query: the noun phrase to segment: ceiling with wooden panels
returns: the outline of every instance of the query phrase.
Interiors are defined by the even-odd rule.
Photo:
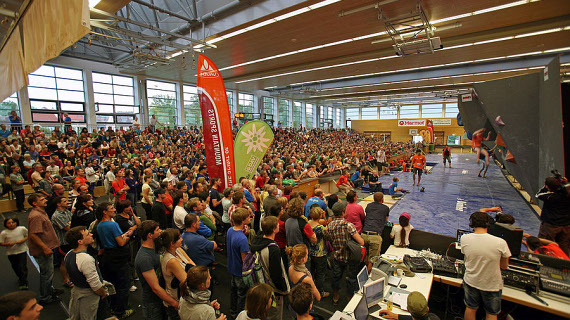
[[[386,34],[366,37],[386,30],[384,21],[416,10],[417,0],[378,1],[362,0],[342,0],[281,20],[280,16],[313,5],[320,5],[321,0],[291,1],[291,7],[279,7],[282,1],[271,0],[259,1],[134,0],[124,2],[118,12],[108,12],[122,19],[107,16],[105,21],[92,10],[92,17],[105,28],[93,28],[94,33],[63,54],[113,64],[127,73],[168,80],[195,82],[195,50],[199,47],[213,60],[222,72],[227,88],[246,91],[267,90],[270,94],[298,99],[341,101],[356,98],[371,101],[379,96],[401,92],[432,92],[466,90],[471,83],[538,71],[537,64],[560,53],[564,61],[570,53],[570,0],[517,1],[513,0],[421,0],[421,5],[430,24],[435,28],[432,37],[440,37],[444,49],[431,53],[396,57],[391,37]],[[198,45],[274,18],[279,21],[218,41],[208,47]],[[123,34],[124,30],[141,33],[144,37],[139,39]],[[570,78],[568,65],[562,65],[563,79]],[[95,9],[101,9],[109,0],[103,0]],[[377,3],[379,8],[363,8]],[[338,13],[356,11],[343,16]],[[134,25],[125,19],[139,22]]]

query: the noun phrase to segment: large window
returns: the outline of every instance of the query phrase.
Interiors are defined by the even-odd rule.
[[[457,103],[446,103],[445,106],[445,117],[448,118],[455,118],[459,112],[458,106]]]
[[[422,118],[439,118],[443,117],[443,105],[441,104],[425,104],[423,105],[422,106]]]
[[[327,107],[327,119],[333,119],[333,108],[331,107]]]
[[[293,106],[293,127],[298,127],[302,126],[302,102],[296,101],[294,101]]]
[[[197,90],[197,86],[187,85],[183,85],[184,113],[185,111],[185,124],[196,126],[202,126],[202,121],[201,112]]]
[[[74,123],[85,123],[86,119],[85,114],[85,100],[83,74],[81,70],[44,65],[28,76],[29,80],[28,91],[33,122],[42,122],[61,123],[63,119],[63,114],[67,112]]]
[[[378,114],[377,112],[378,108],[376,107],[365,107],[361,109],[362,117],[363,120],[367,120],[378,119]]]
[[[384,107],[380,107],[380,119],[397,119],[398,117],[398,111],[396,106],[382,106]]]
[[[345,108],[346,116],[346,120],[359,120],[359,108],[347,108],[346,110]]]
[[[8,123],[10,122],[8,116],[10,116],[12,111],[16,111],[16,112],[21,118],[20,114],[20,110],[17,95],[17,93],[15,93],[0,103],[0,123]]]
[[[254,107],[254,95],[250,94],[242,93],[238,93],[238,112],[249,113],[253,113]]]
[[[336,121],[335,123],[338,128],[342,127],[341,126],[341,110],[340,108],[336,108],[335,111],[335,117]]]
[[[319,105],[319,112],[320,120],[323,121],[324,117],[325,119],[324,112],[325,107],[321,105],[320,107]]]
[[[313,112],[314,105],[309,103],[306,103],[305,106],[305,114],[306,128],[312,129],[313,127],[314,129],[314,110]]]
[[[418,118],[419,116],[419,105],[404,105],[400,107],[400,118],[403,119]]]
[[[232,116],[233,119],[233,113],[235,113],[235,110],[234,95],[232,91],[226,91],[230,113]]]
[[[135,106],[134,91],[134,83],[133,78],[129,77],[92,72],[93,82],[94,98],[97,123],[103,123],[107,124],[114,123],[120,123],[131,124],[135,114],[140,114],[139,107]]]
[[[289,126],[289,100],[283,99],[279,99],[278,102],[279,121],[280,121],[282,126]]]
[[[177,125],[176,102],[176,87],[174,83],[170,83],[158,81],[148,80],[147,83],[147,94],[149,110],[149,119],[152,115],[156,115],[157,120],[162,124]]]
[[[275,105],[275,99],[271,97],[263,97],[263,114],[266,115],[274,115],[275,113],[275,109],[274,111]]]

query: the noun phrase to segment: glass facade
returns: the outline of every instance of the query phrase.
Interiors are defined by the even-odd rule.
[[[139,107],[135,106],[134,87],[134,82],[132,77],[119,76],[94,72],[92,74],[96,119],[97,123],[105,123],[103,124],[118,123],[131,124],[135,115],[140,113]]]
[[[284,99],[280,99],[278,100],[278,104],[279,122],[280,120],[282,126],[289,126],[289,108],[290,103],[289,100]]]
[[[422,114],[422,118],[439,118],[443,117],[443,105],[441,104],[423,104],[421,110]]]
[[[305,105],[305,122],[306,128],[312,129],[313,127],[314,129],[314,109],[313,111],[314,106],[313,104],[307,103]]]
[[[238,93],[238,112],[249,113],[253,113],[254,111],[254,95],[250,94],[242,93]]]
[[[197,87],[192,85],[183,85],[184,113],[185,111],[185,124],[195,126],[202,126],[202,120],[198,94],[197,93]]]
[[[21,119],[21,114],[19,104],[17,93],[15,93],[0,103],[0,123],[8,123],[10,122],[8,116],[10,116],[12,111],[16,111],[16,112],[20,117]]]
[[[446,103],[445,106],[445,117],[448,118],[456,118],[458,113],[459,113],[458,104],[456,103]]]
[[[376,107],[363,107],[361,110],[362,118],[363,120],[378,119],[378,108]]]
[[[302,102],[296,101],[294,101],[293,106],[293,127],[297,128],[302,126]]]
[[[400,119],[420,118],[419,117],[419,105],[402,105],[400,108]]]

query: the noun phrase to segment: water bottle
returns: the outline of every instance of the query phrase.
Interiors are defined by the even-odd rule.
[[[387,309],[388,311],[392,311],[393,307],[393,296],[391,293],[387,304]]]

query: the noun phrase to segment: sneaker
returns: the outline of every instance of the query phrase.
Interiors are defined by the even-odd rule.
[[[116,318],[120,319],[124,319],[129,317],[133,315],[134,314],[134,310],[132,309],[129,309],[125,310],[125,311],[122,316]]]
[[[131,292],[135,292],[138,288],[137,287],[133,285],[133,286],[130,287],[129,291]]]

